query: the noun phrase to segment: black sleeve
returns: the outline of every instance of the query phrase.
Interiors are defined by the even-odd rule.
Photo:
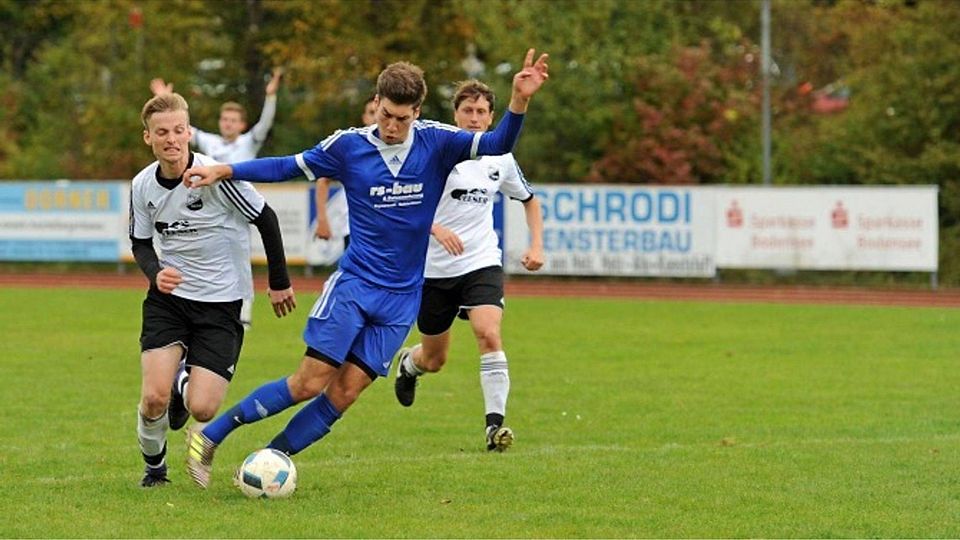
[[[133,255],[138,266],[150,282],[151,286],[156,287],[156,277],[161,268],[157,255],[153,247],[152,239],[140,239],[131,237],[132,249]]]
[[[265,204],[259,216],[251,222],[259,231],[267,258],[269,286],[271,290],[284,290],[291,286],[287,270],[282,238],[277,216],[270,206]]]

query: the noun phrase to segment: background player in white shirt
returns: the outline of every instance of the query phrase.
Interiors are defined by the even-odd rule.
[[[236,367],[244,332],[239,320],[241,300],[251,291],[242,269],[250,265],[249,224],[257,226],[266,249],[270,271],[270,300],[278,317],[288,314],[296,305],[287,273],[278,219],[260,195],[249,183],[228,181],[204,188],[185,188],[180,178],[191,165],[218,163],[207,156],[189,152],[190,129],[187,102],[176,93],[157,95],[145,104],[141,116],[145,130],[142,136],[158,159],[136,175],[131,186],[130,235],[134,257],[151,284],[144,302],[141,341],[142,383],[137,432],[146,467],[141,485],[148,488],[168,482],[165,461],[167,428],[180,429],[192,414],[198,421],[210,420],[219,408]],[[155,234],[160,254],[155,250],[153,240]]]
[[[277,94],[283,72],[282,68],[274,67],[271,79],[266,86],[264,105],[257,123],[247,132],[247,111],[241,104],[231,101],[226,102],[221,105],[218,125],[219,135],[207,132],[191,126],[192,136],[190,141],[200,152],[209,156],[219,162],[229,163],[254,159],[262,147],[273,124],[276,112]],[[253,290],[252,282],[253,278],[250,265],[246,265],[244,271],[245,279],[251,283],[249,296],[244,297],[241,313],[241,321],[245,328],[249,329],[252,322]],[[156,95],[173,92],[173,83],[165,83],[163,79],[152,79],[150,86],[152,92]]]
[[[480,353],[480,377],[485,406],[485,433],[488,450],[503,451],[513,443],[513,430],[503,425],[510,384],[507,360],[501,339],[501,324],[504,305],[502,257],[493,223],[492,210],[497,191],[511,198],[522,201],[530,234],[530,245],[520,261],[531,272],[540,269],[544,262],[541,208],[511,153],[500,156],[487,156],[459,163],[449,175],[435,216],[427,257],[421,303],[417,323],[422,342],[399,353],[395,392],[398,401],[405,406],[413,405],[418,377],[426,372],[438,372],[446,362],[450,343],[450,329],[456,316],[470,321]],[[493,122],[494,93],[484,84],[474,79],[460,84],[453,97],[455,123],[460,128],[475,132],[485,132]]]

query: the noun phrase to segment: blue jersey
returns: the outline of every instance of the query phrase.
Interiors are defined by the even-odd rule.
[[[500,155],[511,151],[519,135],[523,118],[508,111],[495,130],[484,133],[474,133],[433,121],[415,121],[404,143],[389,145],[378,139],[376,125],[338,131],[313,148],[293,156],[259,159],[232,165],[234,178],[251,181],[280,181],[304,175],[311,180],[321,177],[338,178],[344,186],[349,208],[350,242],[340,261],[340,269],[381,287],[396,290],[418,289],[422,282],[430,229],[446,179],[457,163],[483,155]]]

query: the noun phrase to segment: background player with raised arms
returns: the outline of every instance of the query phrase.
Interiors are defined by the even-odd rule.
[[[209,156],[218,162],[229,163],[254,159],[264,144],[274,121],[277,105],[277,94],[284,69],[275,66],[270,80],[266,85],[264,103],[260,116],[256,124],[247,132],[247,111],[240,103],[229,101],[221,105],[218,123],[219,135],[207,132],[191,126],[192,135],[191,142],[200,152]],[[252,309],[255,291],[252,285],[253,276],[251,267],[248,263],[241,271],[245,279],[251,283],[250,296],[244,298],[240,319],[245,328],[249,329],[252,323]],[[156,95],[173,92],[173,84],[164,82],[160,77],[150,82],[151,91]]]

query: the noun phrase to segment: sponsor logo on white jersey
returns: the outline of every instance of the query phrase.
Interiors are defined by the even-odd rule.
[[[170,223],[155,221],[155,230],[160,234],[166,237],[178,235],[195,235],[198,233],[198,229],[190,224],[189,220],[178,220]]]
[[[474,188],[469,190],[463,189],[454,189],[451,193],[451,197],[463,203],[470,203],[484,205],[489,201],[489,196],[487,190],[483,188]]]

